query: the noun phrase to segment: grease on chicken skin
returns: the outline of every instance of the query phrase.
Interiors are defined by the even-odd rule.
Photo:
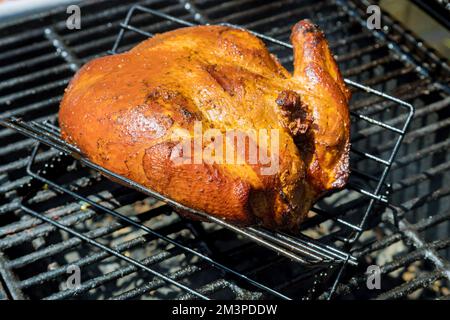
[[[184,28],[158,35],[141,43],[128,52],[96,59],[86,64],[71,81],[62,100],[59,117],[63,138],[79,147],[81,151],[95,163],[144,185],[185,205],[242,225],[261,224],[273,229],[296,230],[315,200],[324,192],[344,185],[348,176],[349,119],[348,110],[348,92],[322,33],[310,21],[304,20],[294,26],[291,39],[294,45],[295,71],[292,76],[269,52],[262,41],[245,31],[222,26],[203,26]],[[204,130],[212,128],[222,131],[255,129],[279,129],[279,170],[273,175],[261,174],[262,164],[225,164],[209,163],[176,165],[169,159],[175,145],[171,138],[176,130],[182,129],[192,133],[196,121],[202,121]]]

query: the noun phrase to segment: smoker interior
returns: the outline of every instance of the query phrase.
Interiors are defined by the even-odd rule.
[[[304,224],[302,233],[336,248],[349,250],[358,260],[358,266],[341,263],[308,267],[280,255],[215,224],[194,222],[180,218],[170,207],[143,194],[110,181],[56,150],[41,145],[32,166],[35,172],[132,219],[210,258],[213,263],[126,223],[66,194],[59,193],[28,175],[26,169],[35,141],[9,129],[0,129],[0,297],[42,299],[194,299],[191,293],[137,267],[21,210],[21,203],[97,241],[139,261],[153,270],[211,298],[252,299],[287,297],[298,299],[445,299],[449,297],[450,256],[449,167],[449,73],[447,62],[386,14],[382,15],[382,30],[368,30],[365,26],[366,1],[302,1],[286,0],[274,2],[255,0],[225,1],[152,1],[137,2],[145,6],[192,22],[203,23],[230,22],[284,41],[289,41],[290,27],[301,18],[310,18],[324,30],[344,77],[392,95],[415,106],[416,113],[382,190],[391,205],[376,204],[367,219],[364,232],[355,243],[348,244],[350,232],[340,220],[358,222],[366,209],[368,198],[357,191],[359,186],[372,189],[383,168],[382,164],[352,152],[352,188],[337,192],[322,200],[316,207],[316,213]],[[63,92],[78,65],[105,54],[113,47],[120,26],[133,2],[111,1],[87,1],[81,5],[81,30],[67,30],[65,8],[0,26],[0,117],[16,116],[25,120],[54,121]],[[352,147],[384,159],[390,155],[396,134],[352,118]],[[351,104],[351,110],[394,126],[403,124],[407,114],[390,102],[366,93],[355,92]],[[180,26],[164,19],[139,12],[132,16],[130,25],[150,33],[163,32]],[[367,289],[365,273],[369,265],[379,265],[381,269],[381,290]],[[292,58],[290,50],[269,44],[269,49],[291,70]],[[118,51],[126,50],[145,38],[134,32],[125,32]],[[80,267],[81,286],[67,288],[68,266]]]

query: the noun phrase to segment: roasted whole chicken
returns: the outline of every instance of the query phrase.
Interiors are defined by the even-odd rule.
[[[78,147],[91,161],[156,191],[184,205],[240,225],[260,224],[273,229],[295,231],[315,201],[327,191],[345,186],[349,173],[349,117],[348,104],[350,96],[322,31],[309,20],[302,20],[293,27],[291,37],[294,53],[294,73],[290,74],[267,49],[262,41],[246,31],[224,26],[200,26],[183,28],[161,34],[142,42],[128,52],[95,59],[86,64],[70,82],[60,106],[59,119],[63,138]]]

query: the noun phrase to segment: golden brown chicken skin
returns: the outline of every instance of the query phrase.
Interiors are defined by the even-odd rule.
[[[274,229],[296,230],[316,199],[326,191],[344,186],[348,178],[349,124],[348,104],[349,93],[344,83],[322,32],[308,20],[302,20],[293,27],[291,39],[294,46],[295,70],[292,76],[268,51],[262,41],[245,31],[223,26],[203,26],[184,28],[158,35],[141,43],[128,52],[96,59],[88,63],[75,75],[66,91],[60,107],[59,118],[63,138],[79,147],[84,154],[95,163],[135,181],[185,205],[241,225],[261,224]],[[180,163],[173,162],[174,153],[179,154],[179,144],[172,138],[181,132],[194,138],[199,123],[204,134],[213,130],[220,133],[277,132],[277,136],[270,136],[266,143],[277,143],[278,149],[270,150],[268,156],[277,158],[277,171],[267,174],[268,163],[246,161],[237,163],[220,163],[208,161]],[[253,147],[259,152],[266,149],[259,138],[250,136],[244,143],[246,158]],[[214,139],[204,136],[198,149],[192,144],[190,158],[208,147]]]

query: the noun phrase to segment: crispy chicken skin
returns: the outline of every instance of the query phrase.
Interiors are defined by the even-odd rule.
[[[261,224],[272,229],[296,230],[315,200],[326,191],[344,186],[348,178],[349,126],[348,102],[350,95],[345,85],[322,32],[308,20],[302,20],[293,27],[291,39],[294,46],[294,75],[285,70],[259,39],[245,31],[223,26],[203,26],[184,28],[158,35],[141,43],[128,52],[96,59],[88,63],[77,73],[68,86],[61,104],[59,118],[63,138],[79,147],[84,154],[94,162],[188,206],[241,225]],[[279,158],[279,169],[273,174],[262,174],[266,164],[245,162],[241,164],[207,162],[184,164],[177,164],[171,159],[177,144],[173,139],[173,134],[183,128],[193,135],[195,124],[202,122],[202,130],[215,129],[225,132],[229,130],[244,132],[249,129],[278,129],[278,150],[271,155]],[[211,142],[203,138],[202,148]],[[247,140],[246,153],[251,146]],[[261,146],[256,141],[258,152]]]

